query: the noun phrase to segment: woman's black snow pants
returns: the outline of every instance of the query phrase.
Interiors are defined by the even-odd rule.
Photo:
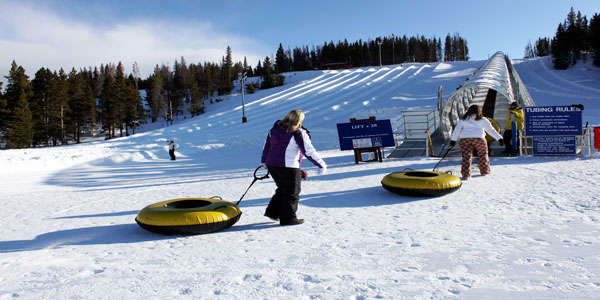
[[[297,168],[278,167],[268,166],[269,172],[276,184],[277,188],[266,209],[265,215],[272,218],[278,218],[284,221],[294,219],[296,218],[296,212],[298,207],[299,197],[301,190],[301,186],[302,174],[301,169]]]

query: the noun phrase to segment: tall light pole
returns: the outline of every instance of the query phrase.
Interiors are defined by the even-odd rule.
[[[245,111],[244,92],[245,88],[244,84],[244,80],[247,78],[245,72],[241,72],[243,73],[239,73],[241,80],[242,99],[242,110],[243,112],[242,123],[246,123],[247,121],[247,119],[245,115]]]
[[[394,57],[395,53],[394,53],[395,37],[393,33],[392,34],[392,61],[393,59],[392,64],[393,66],[395,63],[395,55]]]
[[[379,47],[379,55],[380,67],[382,67],[382,63],[381,48],[382,42],[380,38],[377,42],[377,43]]]

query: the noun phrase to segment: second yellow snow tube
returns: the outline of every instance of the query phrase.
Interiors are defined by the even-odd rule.
[[[441,196],[455,191],[460,188],[462,184],[461,180],[457,176],[447,173],[443,173],[432,171],[408,170],[406,171],[396,172],[388,174],[382,179],[381,183],[384,188],[389,191],[400,194],[412,196]]]

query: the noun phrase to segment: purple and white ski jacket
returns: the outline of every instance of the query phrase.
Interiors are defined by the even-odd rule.
[[[296,168],[300,168],[302,160],[304,156],[316,166],[320,168],[327,168],[326,164],[312,144],[308,133],[305,129],[301,128],[289,134],[284,126],[279,126],[276,122],[268,134],[262,155],[261,162],[269,166]]]

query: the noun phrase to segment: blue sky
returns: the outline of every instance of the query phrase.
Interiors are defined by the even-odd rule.
[[[280,43],[286,48],[321,45],[327,41],[373,39],[379,36],[403,35],[445,38],[446,34],[458,33],[468,41],[471,60],[484,60],[497,51],[502,51],[511,58],[521,58],[528,40],[533,42],[540,37],[553,37],[558,23],[563,22],[571,7],[589,18],[600,11],[600,0],[521,0],[489,1],[485,0],[451,1],[376,1],[334,1],[320,0],[289,1],[257,0],[253,1],[233,0],[208,1],[174,0],[165,1],[149,0],[0,0],[0,75],[5,76],[13,60],[24,67],[31,78],[41,66],[52,70],[78,68],[122,61],[129,73],[133,62],[138,62],[143,77],[148,76],[156,64],[171,64],[183,56],[188,64],[209,61],[219,62],[227,46],[231,46],[235,61],[242,61],[245,56],[252,67],[260,60],[275,53]]]

